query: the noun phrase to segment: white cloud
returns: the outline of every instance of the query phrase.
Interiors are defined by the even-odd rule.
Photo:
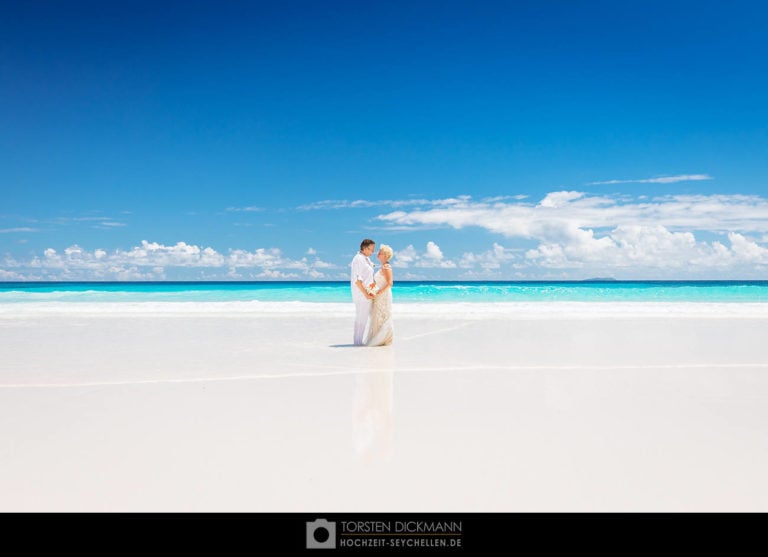
[[[419,281],[424,281],[429,279],[428,275],[418,273],[404,272],[401,276],[397,276],[398,280]]]
[[[760,246],[754,241],[747,238],[740,234],[732,232],[727,235],[731,244],[732,255],[738,260],[749,263],[764,264],[768,264],[768,248]]]
[[[686,232],[673,233],[661,226],[646,227],[640,226],[620,226],[607,235],[598,239],[589,231],[581,231],[582,234],[560,242],[544,241],[537,248],[526,251],[525,258],[545,268],[581,268],[591,264],[614,268],[631,267],[678,267],[689,264],[694,260],[705,256],[706,245],[697,243],[692,233]]]
[[[229,212],[261,212],[266,209],[256,206],[247,206],[245,207],[227,207],[225,210]]]
[[[302,205],[296,208],[299,210],[321,210],[340,209],[365,208],[386,206],[393,207],[398,207],[418,205],[429,205],[431,201],[424,199],[398,200],[379,200],[375,201],[358,199],[360,200],[324,200]]]
[[[708,272],[744,276],[760,275],[768,264],[768,248],[760,244],[768,235],[768,200],[758,196],[732,195],[669,195],[643,199],[624,196],[592,196],[582,192],[564,191],[548,193],[538,204],[515,202],[499,203],[477,202],[465,197],[428,209],[421,208],[381,215],[377,218],[398,227],[420,228],[442,226],[460,229],[471,225],[505,237],[535,243],[523,255],[495,244],[493,249],[482,254],[464,253],[458,266],[470,273],[518,272],[522,269],[530,273],[543,269],[583,270],[595,276],[605,276],[607,269],[628,275],[656,272],[689,276]],[[406,266],[418,266],[431,259],[409,246],[400,256]],[[722,236],[723,240],[701,241],[701,234]]]
[[[74,217],[70,218],[64,217],[59,217],[54,220],[58,224],[67,224],[70,222],[91,222],[96,223],[90,227],[93,228],[104,230],[111,228],[126,226],[126,223],[115,221],[112,217],[100,216],[88,216],[84,217]]]
[[[663,184],[680,182],[685,181],[692,181],[711,180],[715,178],[705,174],[695,174],[693,175],[681,175],[661,177],[647,179],[625,180],[613,180],[593,182],[589,183],[589,185],[595,185],[631,183],[661,183]]]
[[[418,253],[413,245],[409,245],[405,248],[401,250],[395,250],[392,260],[392,265],[395,267],[405,268],[409,267],[450,269],[457,267],[453,261],[445,259],[441,249],[435,242],[429,240],[423,253]]]
[[[197,270],[206,278],[230,278],[244,276],[240,271],[249,272],[248,277],[277,279],[307,277],[315,279],[324,277],[324,270],[336,268],[334,264],[323,261],[316,257],[311,260],[305,257],[299,260],[287,259],[278,248],[259,248],[253,251],[230,249],[228,254],[223,254],[210,247],[205,247],[179,242],[172,246],[143,240],[140,246],[135,246],[128,250],[117,249],[110,252],[100,248],[89,252],[78,245],[72,245],[59,252],[53,248],[44,249],[42,257],[34,256],[30,261],[19,261],[6,256],[5,267],[17,269],[11,272],[21,275],[20,270],[42,272],[52,279],[88,279],[147,280],[165,277],[168,272],[189,276],[192,271]],[[206,268],[215,271],[213,275],[204,271]]]
[[[170,266],[211,267],[221,266],[224,264],[225,258],[210,247],[202,248],[182,242],[178,242],[174,245],[170,246],[163,245],[156,242],[148,242],[142,239],[141,246],[137,246],[126,252],[120,251],[115,252],[114,259],[125,260],[137,265],[146,266]]]
[[[584,197],[585,193],[574,191],[561,191],[557,192],[553,192],[546,195],[539,204],[540,207],[551,208],[555,208],[564,206],[569,202]]]
[[[443,259],[443,254],[441,250],[438,245],[431,241],[429,241],[426,248],[426,252],[425,257],[432,260],[439,261]]]
[[[590,269],[592,273],[604,271],[658,272],[662,271],[688,275],[696,272],[729,270],[748,274],[761,266],[768,265],[768,250],[740,234],[728,233],[729,247],[718,241],[707,242],[697,240],[692,232],[672,232],[662,226],[619,226],[603,238],[584,242],[542,242],[537,248],[528,250],[524,256],[530,263],[544,268],[561,269]],[[596,242],[603,242],[599,247],[595,247]]]
[[[17,280],[24,280],[23,275],[13,271],[7,271],[3,269],[0,269],[0,280],[8,281]]]
[[[7,233],[28,232],[36,232],[40,230],[38,229],[26,227],[16,227],[18,228],[14,228],[0,229],[0,233]]]
[[[271,269],[267,269],[256,275],[259,279],[260,278],[279,280],[283,280],[287,279],[298,278],[298,276],[294,273],[285,273],[277,270]]]
[[[398,279],[455,278],[581,278],[593,276],[614,276],[618,278],[763,278],[768,270],[768,199],[753,195],[665,195],[661,196],[595,195],[578,191],[554,191],[537,200],[512,196],[477,199],[464,195],[417,204],[409,199],[398,210],[375,217],[389,229],[478,228],[499,236],[486,251],[456,253],[446,237],[419,244],[409,243],[394,253],[393,265],[399,268]],[[192,279],[346,279],[348,261],[323,262],[314,247],[310,247],[298,258],[287,257],[279,248],[231,249],[219,253],[215,248],[181,242],[167,245],[143,240],[141,244],[127,249],[85,249],[77,244],[62,248],[49,248],[23,262],[7,256],[1,270],[6,280],[148,280],[168,277]]]
[[[281,250],[274,248],[269,249],[259,248],[252,252],[240,249],[234,250],[230,250],[230,254],[227,260],[228,264],[233,267],[272,267],[279,266],[283,260]]]
[[[551,234],[560,234],[565,230],[592,228],[613,228],[623,225],[653,226],[661,225],[671,229],[702,230],[725,232],[732,231],[768,233],[768,200],[758,196],[734,195],[671,195],[654,197],[650,199],[637,199],[615,196],[595,196],[580,192],[550,192],[536,205],[522,202],[496,203],[492,204],[464,199],[453,199],[448,205],[382,214],[375,218],[392,226],[416,229],[444,226],[460,229],[471,225],[512,238],[546,238]]]
[[[504,265],[512,263],[520,259],[519,250],[508,249],[499,244],[494,242],[491,249],[478,254],[470,252],[464,252],[459,263],[459,267],[466,269],[474,269],[478,267],[487,272],[500,269]]]
[[[325,262],[318,259],[315,260],[315,261],[311,263],[311,266],[316,269],[329,269],[336,268],[337,266],[331,263]]]
[[[405,248],[398,251],[396,259],[393,258],[392,262],[393,266],[398,267],[407,267],[416,261],[419,257],[413,245],[410,245]]]

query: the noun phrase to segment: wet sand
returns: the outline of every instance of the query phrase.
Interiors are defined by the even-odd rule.
[[[327,315],[318,311],[212,312],[119,312],[17,311],[5,307],[0,317],[0,511],[286,511],[319,512],[385,511],[768,511],[768,358],[768,313],[687,315],[559,312],[465,314],[456,307],[442,315],[405,308],[397,316],[393,347],[352,348],[351,307]]]

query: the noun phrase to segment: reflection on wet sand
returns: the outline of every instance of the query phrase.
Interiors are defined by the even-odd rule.
[[[354,420],[356,454],[364,464],[390,461],[392,456],[393,432],[393,351],[392,347],[378,347],[370,349],[370,358],[367,358],[360,373],[355,375]]]

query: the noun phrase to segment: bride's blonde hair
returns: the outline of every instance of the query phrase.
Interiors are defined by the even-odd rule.
[[[382,254],[383,252],[386,257],[388,262],[393,256],[393,252],[392,248],[388,245],[384,244],[381,244],[379,250]]]

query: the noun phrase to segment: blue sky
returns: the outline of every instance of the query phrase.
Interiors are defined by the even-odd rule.
[[[768,9],[763,2],[271,2],[72,2],[1,3],[0,17],[0,280],[345,279],[349,261],[365,236],[394,247],[397,278],[426,279],[739,278],[764,278],[768,262],[768,48],[764,35]]]

